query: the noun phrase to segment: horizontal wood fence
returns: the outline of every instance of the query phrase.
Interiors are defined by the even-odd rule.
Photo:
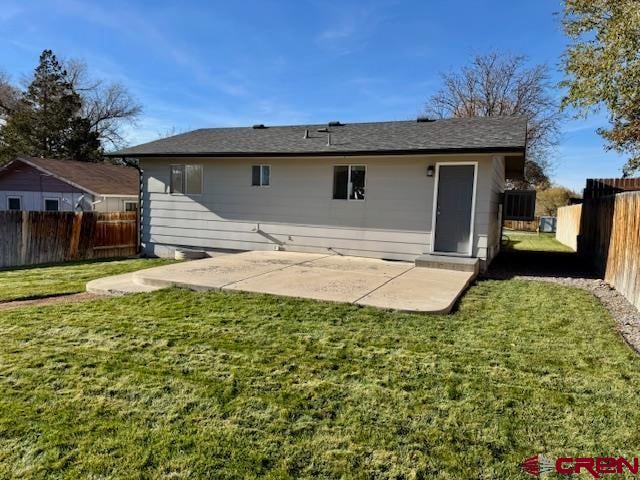
[[[582,214],[578,244],[578,251],[587,261],[591,261],[604,280],[614,287],[639,309],[640,307],[640,192],[630,192],[585,201],[582,207]]]
[[[565,245],[577,252],[577,240],[580,233],[582,205],[580,204],[557,208],[557,212],[556,235],[556,239]]]
[[[505,229],[512,230],[520,231],[537,232],[539,225],[539,217],[537,217],[533,220],[528,221],[518,220],[505,220],[503,225]]]
[[[0,211],[0,267],[24,266],[77,260],[94,259],[134,255],[138,253],[138,221],[136,212],[112,212],[108,213],[86,212],[82,213],[64,212],[40,212]]]

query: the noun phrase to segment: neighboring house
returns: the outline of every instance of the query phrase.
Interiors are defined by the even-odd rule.
[[[391,122],[263,127],[202,129],[115,152],[112,156],[138,158],[143,172],[142,244],[146,253],[170,257],[176,248],[255,250],[277,249],[308,252],[321,252],[390,259],[411,260],[424,253],[480,258],[484,267],[500,248],[501,201],[506,178],[521,179],[524,171],[526,119],[517,117],[404,121]]]
[[[126,211],[136,211],[138,207],[139,185],[139,173],[136,168],[115,165],[108,163],[96,163],[26,157],[19,157],[0,169],[0,210],[49,211],[94,211],[103,212]]]

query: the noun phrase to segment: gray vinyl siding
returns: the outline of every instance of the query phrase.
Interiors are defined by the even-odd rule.
[[[137,197],[95,197],[88,193],[84,193],[80,191],[74,192],[47,191],[43,192],[35,191],[8,190],[0,190],[0,210],[8,210],[8,199],[16,197],[21,198],[21,209],[24,211],[44,211],[44,207],[45,199],[58,199],[60,207],[60,211],[74,211],[75,207],[82,197],[88,202],[94,202],[94,211],[101,212],[116,212],[125,210],[125,202],[130,201],[138,201]]]
[[[427,167],[439,161],[478,161],[478,179],[474,241],[474,255],[485,259],[489,224],[489,188],[494,159],[489,155],[468,156],[447,156],[314,158],[275,158],[254,160],[247,158],[185,159],[142,159],[141,164],[144,173],[142,239],[146,252],[163,256],[172,254],[175,247],[180,246],[207,249],[272,250],[278,245],[285,250],[335,253],[368,257],[412,260],[417,256],[431,251],[431,231],[434,185],[434,177],[427,177]],[[365,201],[332,200],[333,165],[367,165]],[[169,165],[183,163],[203,164],[203,193],[199,195],[169,194]],[[271,184],[267,187],[251,187],[251,166],[255,164],[271,164]]]
[[[495,157],[493,160],[492,180],[490,188],[489,209],[488,247],[486,260],[489,264],[500,251],[501,241],[500,235],[502,220],[501,199],[504,192],[505,180],[505,162],[504,157]]]
[[[0,191],[48,192],[69,193],[81,193],[83,191],[50,175],[44,173],[22,162],[14,162],[1,172],[0,177]]]
[[[62,192],[56,191],[48,192],[9,190],[0,191],[0,210],[8,210],[8,198],[17,197],[21,199],[21,209],[24,211],[44,211],[45,207],[45,199],[57,199],[59,202],[60,211],[73,211],[75,206],[80,199],[83,193],[79,192]],[[91,201],[91,195],[85,194]]]
[[[43,211],[45,199],[59,199],[60,211],[73,211],[82,196],[89,202],[98,201],[94,205],[94,210],[101,212],[125,211],[125,201],[138,201],[137,196],[130,197],[126,196],[118,197],[96,197],[72,185],[40,171],[22,162],[14,162],[5,169],[0,175],[0,210],[7,210],[9,197],[20,197],[22,210],[29,211]]]

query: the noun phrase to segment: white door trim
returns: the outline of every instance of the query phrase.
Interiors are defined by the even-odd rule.
[[[474,240],[475,211],[476,203],[477,182],[478,174],[478,161],[468,161],[466,162],[437,162],[434,184],[434,192],[432,213],[431,244],[431,252],[429,253],[435,254],[457,256],[467,256],[471,257],[473,252]],[[474,165],[474,171],[471,212],[470,221],[470,233],[469,250],[467,254],[451,252],[439,252],[435,250],[437,208],[439,181],[440,166],[445,166],[468,165]]]

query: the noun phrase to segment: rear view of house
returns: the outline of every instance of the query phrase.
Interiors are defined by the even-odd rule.
[[[406,260],[422,257],[478,258],[485,267],[499,251],[502,195],[506,178],[521,179],[524,168],[526,121],[521,117],[504,117],[363,123],[290,126],[202,129],[123,150],[112,155],[139,159],[143,171],[142,240],[146,253],[169,257],[178,246],[207,250],[285,250]]]
[[[139,174],[137,169],[105,163],[95,163],[27,157],[19,157],[0,169],[0,210],[45,211],[95,211],[99,212],[136,211],[138,207],[139,185]]]

